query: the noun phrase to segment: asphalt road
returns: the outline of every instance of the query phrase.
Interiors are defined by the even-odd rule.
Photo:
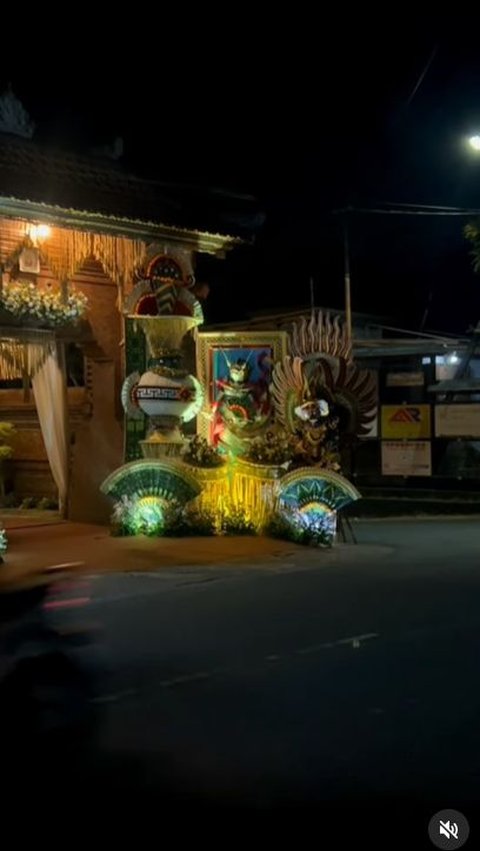
[[[314,843],[321,847],[341,847],[339,835],[347,830],[369,847],[431,848],[425,828],[432,813],[446,807],[459,809],[469,817],[472,829],[471,847],[480,847],[480,814],[474,823],[480,786],[480,520],[445,520],[360,522],[355,525],[359,543],[331,552],[306,550],[269,565],[181,569],[158,573],[102,576],[94,581],[94,617],[102,626],[101,660],[106,669],[98,705],[102,715],[97,739],[81,781],[91,790],[108,788],[117,800],[159,801],[188,813],[201,810],[314,815],[322,838],[337,837],[339,844]]]

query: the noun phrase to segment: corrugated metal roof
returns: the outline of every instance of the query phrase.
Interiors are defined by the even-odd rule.
[[[214,234],[218,233],[244,237],[251,236],[264,220],[255,200],[247,196],[242,196],[207,188],[166,184],[132,175],[116,162],[43,148],[31,141],[0,133],[0,196],[36,203],[42,203],[68,210],[85,211],[91,213],[153,224],[172,225]]]

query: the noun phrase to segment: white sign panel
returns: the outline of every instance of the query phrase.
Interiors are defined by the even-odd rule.
[[[25,247],[21,252],[18,259],[19,271],[21,272],[33,274],[39,274],[41,269],[39,251],[35,248],[31,248]]]
[[[438,437],[465,437],[480,438],[480,404],[471,403],[473,404],[461,404],[439,405],[435,406],[435,435]]]
[[[431,456],[431,445],[430,441],[382,441],[382,475],[409,476],[430,476],[432,473]]]

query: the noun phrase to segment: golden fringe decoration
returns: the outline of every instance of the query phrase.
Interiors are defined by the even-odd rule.
[[[118,285],[120,306],[123,306],[123,297],[128,284],[132,281],[134,269],[141,264],[146,250],[146,243],[140,240],[133,240],[123,237],[55,228],[50,242],[42,244],[42,253],[55,276],[61,281],[71,279],[85,264],[89,260],[93,259],[99,261],[107,275]]]
[[[257,531],[261,531],[272,517],[275,507],[278,485],[276,479],[265,479],[243,474],[237,471],[232,480],[230,490],[230,506],[233,511],[243,513],[247,521],[252,523]]]
[[[239,460],[228,462],[218,468],[194,468],[189,465],[191,470],[202,486],[202,492],[191,504],[192,510],[215,515],[218,533],[222,529],[222,520],[236,514],[241,514],[247,522],[252,524],[257,532],[261,532],[272,518],[275,510],[280,478],[280,468],[267,465],[257,465]]]
[[[204,512],[214,514],[218,521],[218,527],[220,527],[220,521],[222,513],[222,507],[227,497],[229,484],[228,479],[228,464],[212,468],[203,468],[190,465],[186,465],[191,472],[201,485],[202,490],[198,497],[191,504],[193,511],[200,513]]]
[[[153,357],[161,357],[164,352],[180,350],[183,339],[189,331],[196,327],[200,324],[200,320],[194,317],[188,316],[140,316],[132,315],[136,329],[139,326],[145,334],[147,339],[150,355]]]
[[[13,380],[27,376],[31,378],[44,363],[46,359],[55,350],[55,337],[50,337],[40,342],[30,342],[20,339],[0,339],[0,375],[3,380]]]
[[[203,485],[202,493],[192,502],[191,507],[194,512],[209,514],[214,515],[218,531],[220,527],[225,504],[228,499],[228,491],[229,489],[228,480],[226,478],[216,480],[206,481]]]

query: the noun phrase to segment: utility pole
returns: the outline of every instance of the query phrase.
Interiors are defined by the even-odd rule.
[[[351,344],[352,341],[352,322],[351,299],[351,286],[350,263],[350,248],[348,222],[348,211],[346,211],[343,221],[344,241],[344,291],[345,313],[345,317],[348,339]]]

